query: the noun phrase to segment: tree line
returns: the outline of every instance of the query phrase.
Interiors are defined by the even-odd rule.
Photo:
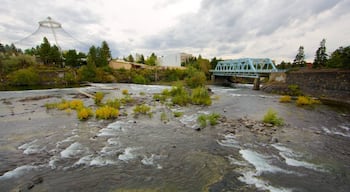
[[[333,68],[350,69],[350,46],[344,47],[340,47],[333,52],[329,55],[327,54],[326,49],[326,40],[324,39],[323,38],[318,49],[316,50],[314,60],[312,64],[312,68],[316,69],[325,68]],[[283,61],[278,65],[277,64],[277,68],[282,69],[297,68],[301,68],[306,66],[305,56],[304,51],[304,47],[300,46],[293,62],[292,63]]]

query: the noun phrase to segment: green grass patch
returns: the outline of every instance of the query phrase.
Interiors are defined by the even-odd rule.
[[[102,100],[103,100],[105,94],[102,92],[96,92],[94,100],[95,104],[99,106],[102,104]]]
[[[138,114],[149,115],[151,117],[152,117],[151,108],[150,106],[146,104],[141,104],[143,105],[138,105],[134,107],[133,111],[135,116],[140,115]]]
[[[282,118],[278,117],[277,113],[276,111],[272,109],[268,109],[268,110],[265,115],[264,114],[263,121],[264,123],[268,123],[276,126],[280,126],[284,125],[284,120]]]
[[[198,124],[199,122],[200,127],[204,128],[205,127],[209,124],[208,123],[212,126],[217,125],[218,123],[218,119],[220,118],[220,114],[214,113],[212,113],[207,115],[203,114],[199,115],[197,119]]]

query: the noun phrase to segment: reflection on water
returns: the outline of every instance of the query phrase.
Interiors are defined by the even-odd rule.
[[[28,186],[38,191],[111,191],[136,190],[140,189],[158,191],[255,191],[259,190],[274,191],[350,191],[350,181],[349,156],[350,132],[348,116],[336,112],[324,106],[312,110],[297,107],[292,104],[282,104],[278,102],[278,97],[244,88],[230,89],[219,87],[210,87],[215,95],[219,96],[220,100],[214,100],[212,106],[171,107],[152,101],[152,93],[157,93],[168,87],[124,84],[96,84],[91,87],[82,88],[86,92],[103,91],[110,97],[121,95],[121,90],[128,89],[132,96],[150,104],[154,109],[154,118],[144,117],[135,118],[131,115],[121,117],[113,121],[101,121],[93,119],[85,122],[78,121],[74,115],[68,115],[60,111],[47,111],[42,104],[46,102],[58,101],[63,98],[71,99],[76,96],[80,88],[47,90],[0,92],[0,118],[1,124],[0,135],[0,188],[5,191],[16,190],[29,190]],[[285,128],[277,128],[276,135],[279,143],[270,143],[271,139],[265,135],[254,134],[243,125],[237,125],[230,121],[198,131],[192,128],[198,127],[197,118],[200,114],[219,113],[229,119],[241,118],[245,116],[254,120],[260,120],[267,108],[275,108],[288,124]],[[163,123],[159,117],[164,110],[170,114],[174,111],[183,111],[184,116],[176,118],[169,115],[169,122]],[[50,95],[39,100],[19,101],[25,97],[32,97]],[[93,106],[93,101],[85,97],[84,102]],[[227,127],[236,128],[233,133]],[[140,92],[147,93],[140,96]]]

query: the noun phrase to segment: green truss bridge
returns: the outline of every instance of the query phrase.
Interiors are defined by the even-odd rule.
[[[210,71],[214,80],[216,76],[229,77],[240,77],[253,78],[255,79],[254,84],[254,89],[259,89],[260,83],[260,77],[268,77],[271,73],[280,72],[285,72],[282,70],[278,70],[271,60],[272,59],[266,58],[240,58],[242,59],[238,59],[219,61],[214,70],[210,70]]]

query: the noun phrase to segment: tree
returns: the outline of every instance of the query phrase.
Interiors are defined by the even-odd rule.
[[[128,62],[134,62],[134,59],[132,55],[130,54],[127,59]]]
[[[145,61],[144,56],[142,53],[136,62],[138,63],[145,64]]]
[[[326,48],[325,45],[326,41],[327,40],[323,39],[322,40],[320,43],[320,47],[317,49],[313,65],[313,68],[318,68],[325,67],[328,59],[328,56],[326,52]]]
[[[105,41],[103,41],[101,46],[101,50],[102,54],[100,54],[108,60],[106,61],[110,61],[112,58],[110,49],[107,42]]]
[[[156,57],[155,53],[152,53],[150,57],[148,57],[148,58],[145,62],[145,64],[152,66],[155,66],[157,63],[157,55]]]
[[[49,55],[49,63],[55,64],[57,66],[61,66],[62,63],[61,58],[61,54],[59,48],[55,45],[54,45],[50,48]]]
[[[300,46],[298,50],[298,52],[293,62],[293,67],[304,67],[306,63],[305,60],[304,47],[302,46]]]
[[[65,65],[67,66],[76,67],[80,65],[79,59],[80,60],[78,55],[75,49],[72,50],[68,50],[68,52],[66,52],[64,56],[65,58]]]
[[[346,46],[348,47],[340,47],[332,53],[328,61],[327,62],[327,67],[333,68],[337,68],[350,69],[350,46]]]
[[[44,64],[49,64],[49,60],[50,54],[51,46],[47,38],[45,36],[43,39],[43,43],[41,43],[39,47],[39,52],[38,50],[40,58]]]

